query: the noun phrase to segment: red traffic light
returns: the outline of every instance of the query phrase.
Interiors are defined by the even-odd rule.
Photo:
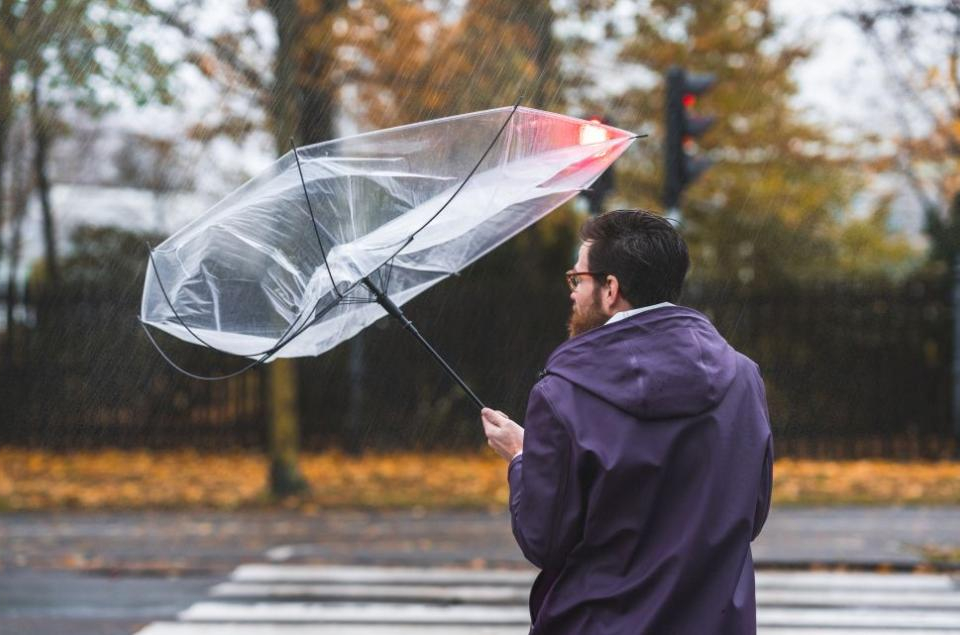
[[[698,151],[697,140],[704,134],[714,121],[713,117],[695,115],[695,110],[698,96],[707,92],[716,82],[716,75],[691,73],[678,66],[670,66],[665,79],[666,105],[666,132],[664,160],[664,180],[663,203],[668,208],[678,207],[683,193],[710,164],[707,158],[697,156]]]

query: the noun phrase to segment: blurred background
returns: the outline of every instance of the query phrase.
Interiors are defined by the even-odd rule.
[[[148,250],[289,149],[291,135],[301,144],[442,116],[521,103],[648,133],[588,192],[468,269],[413,301],[408,314],[484,400],[522,420],[527,394],[550,351],[564,340],[569,303],[562,273],[575,261],[578,227],[592,212],[639,206],[678,216],[694,262],[682,302],[708,314],[733,345],[758,362],[765,377],[778,458],[778,502],[960,503],[956,458],[960,428],[957,253],[960,246],[960,11],[953,1],[621,0],[248,0],[10,0],[0,3],[0,473],[0,510],[259,505],[295,493],[318,505],[441,505],[496,506],[506,500],[501,468],[487,453],[477,415],[468,399],[397,325],[385,320],[320,358],[279,361],[222,382],[196,382],[170,369],[147,342],[136,321]],[[160,337],[176,361],[197,372],[226,372],[245,363]],[[439,454],[473,457],[475,469],[456,460],[432,487],[421,477]],[[406,466],[410,490],[394,487]],[[452,487],[455,470],[464,469],[463,486]],[[222,474],[209,466],[227,456]]]
[[[859,632],[960,632],[960,601],[950,580],[836,578],[841,590],[884,589],[886,594],[811,596],[802,589],[828,589],[826,578],[804,578],[800,592],[774,569],[838,568],[916,574],[960,569],[960,11],[954,0],[214,0],[0,0],[0,631],[31,634],[122,635],[171,616],[244,562],[524,568],[510,533],[504,463],[486,447],[478,415],[464,394],[398,325],[385,319],[321,357],[277,361],[221,382],[195,382],[167,366],[136,322],[149,250],[289,150],[289,138],[302,145],[381,128],[516,103],[600,121],[644,135],[586,193],[409,305],[406,313],[484,401],[522,422],[526,398],[550,352],[565,339],[569,300],[563,274],[575,261],[578,228],[592,213],[637,206],[677,217],[694,261],[681,302],[705,312],[734,346],[758,362],[765,380],[775,441],[774,509],[755,549],[763,626],[775,629],[786,609],[802,625],[859,625]],[[159,335],[161,344],[180,365],[202,374],[230,373],[247,363]],[[525,572],[511,594],[516,632],[525,632]],[[178,624],[153,628],[151,635],[240,631],[208,631]],[[251,599],[249,586],[221,592]]]

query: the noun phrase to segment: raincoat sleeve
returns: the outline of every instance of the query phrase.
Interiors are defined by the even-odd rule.
[[[772,437],[769,437],[767,445],[762,470],[760,487],[754,516],[752,540],[758,537],[765,523],[770,509],[772,488],[773,450]]]
[[[751,540],[758,537],[764,525],[768,515],[771,503],[773,478],[773,468],[774,452],[772,435],[769,431],[769,415],[766,398],[764,383],[757,367],[755,375],[760,401],[759,407],[767,426],[768,434],[767,441],[760,478],[760,484],[754,517],[753,528]]]
[[[554,410],[541,382],[535,386],[531,393],[524,423],[525,429],[523,452],[512,460],[509,467],[510,505],[512,531],[525,557],[538,568],[549,570],[559,568],[582,534],[582,512],[574,462],[573,442],[566,427]]]

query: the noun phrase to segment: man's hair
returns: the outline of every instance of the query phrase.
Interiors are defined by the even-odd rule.
[[[668,220],[649,211],[638,209],[610,211],[590,219],[581,227],[580,236],[584,242],[589,241],[588,263],[590,271],[615,276],[619,282],[621,293],[634,308],[665,302],[674,302],[679,298],[689,265],[689,257],[687,247],[682,237]]]

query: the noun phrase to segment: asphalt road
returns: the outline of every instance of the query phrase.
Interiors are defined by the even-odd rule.
[[[252,512],[50,513],[0,515],[0,630],[1,634],[62,635],[128,635],[144,624],[174,616],[240,564],[260,562],[335,564],[523,568],[527,566],[511,538],[507,514],[476,512],[334,512],[306,515],[290,512]],[[924,564],[923,547],[960,551],[960,508],[892,508],[876,509],[834,508],[826,509],[775,509],[753,551],[759,568],[840,567],[907,571]]]
[[[204,576],[182,577],[146,577],[134,575],[105,575],[73,571],[21,569],[0,572],[0,632],[4,635],[129,635],[151,622],[170,618],[200,597],[222,578]]]

